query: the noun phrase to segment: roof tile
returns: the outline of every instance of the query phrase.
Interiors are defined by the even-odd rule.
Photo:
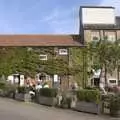
[[[80,42],[80,36],[78,35],[0,35],[0,46],[82,46],[82,44]]]

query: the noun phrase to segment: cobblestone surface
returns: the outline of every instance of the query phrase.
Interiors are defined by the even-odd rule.
[[[111,118],[108,116],[101,116],[90,114],[78,112],[70,110],[58,109],[52,107],[42,106],[37,104],[29,103],[18,102],[13,100],[4,98],[0,98],[0,120],[105,120],[109,119],[110,120],[120,120],[120,119],[115,118]]]

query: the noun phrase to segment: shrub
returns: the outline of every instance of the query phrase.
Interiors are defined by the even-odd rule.
[[[92,87],[88,86],[84,89],[91,90],[98,90],[98,88],[96,87]]]
[[[1,90],[5,89],[5,85],[6,87],[5,83],[1,82],[0,83],[0,89],[3,89]]]
[[[77,91],[77,97],[79,101],[93,102],[98,103],[100,102],[100,92],[97,90],[90,90],[85,89]]]
[[[120,95],[116,95],[112,97],[111,96],[110,105],[110,114],[113,116],[120,116],[120,112],[119,114],[120,110]]]
[[[7,84],[6,85],[6,86],[4,90],[6,93],[7,98],[8,97],[12,95],[10,94],[14,94],[16,90],[16,86],[15,85]]]
[[[20,85],[17,89],[19,94],[20,93],[23,93],[23,95],[26,91],[24,86],[22,87]]]
[[[53,88],[41,88],[40,90],[40,94],[41,96],[50,97],[56,97],[57,93],[57,89]]]

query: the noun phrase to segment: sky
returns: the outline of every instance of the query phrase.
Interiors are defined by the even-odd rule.
[[[116,15],[120,15],[120,0],[0,0],[0,34],[78,34],[79,32],[79,7],[83,5],[94,5],[111,6],[116,7]]]

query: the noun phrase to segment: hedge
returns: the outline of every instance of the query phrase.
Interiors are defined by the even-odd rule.
[[[114,95],[112,98],[111,96],[110,105],[110,113],[112,116],[116,116],[118,114],[120,117],[120,94],[118,94]]]
[[[0,83],[0,89],[5,89],[6,85],[5,83],[1,82]]]
[[[17,88],[18,92],[19,93],[23,93],[23,95],[26,91],[25,87],[24,86],[22,87],[20,86]]]
[[[97,90],[92,90],[85,89],[77,91],[77,97],[79,101],[83,101],[90,102],[99,103],[100,101],[100,92]]]
[[[40,90],[40,94],[41,96],[50,97],[56,97],[57,93],[57,89],[53,88],[41,88]]]

